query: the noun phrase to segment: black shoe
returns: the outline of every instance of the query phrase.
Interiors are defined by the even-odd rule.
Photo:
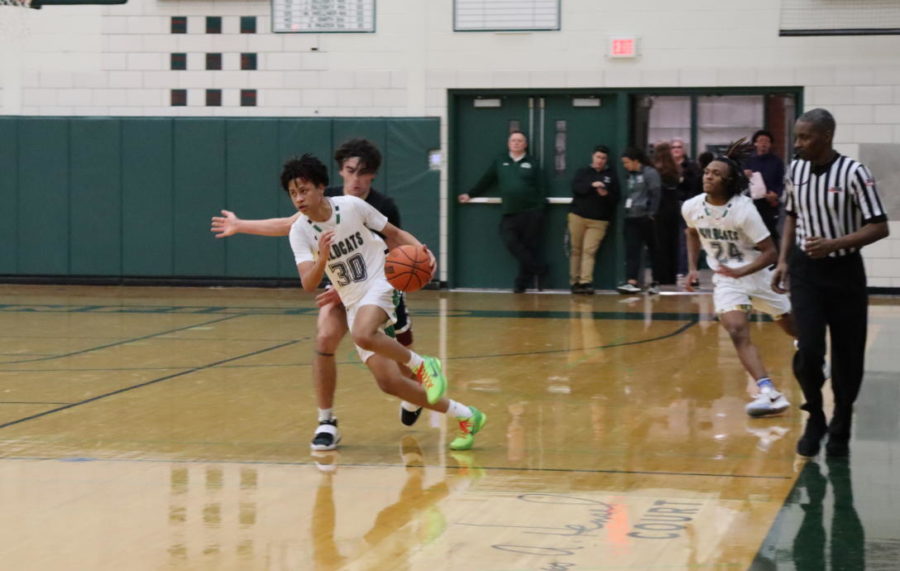
[[[319,451],[335,450],[342,439],[337,424],[337,419],[333,417],[330,421],[320,421],[310,445],[312,450]]]
[[[694,279],[696,280],[691,281],[690,285],[694,288],[698,288],[700,287],[700,283],[699,279]]]
[[[820,410],[817,414],[812,414],[808,420],[803,434],[797,443],[796,451],[800,456],[813,457],[819,453],[821,446],[821,441],[824,437],[827,431],[827,427],[823,414]]]
[[[402,424],[406,426],[410,426],[414,425],[417,421],[422,411],[422,407],[418,407],[415,411],[410,411],[405,408],[401,405],[400,412],[400,419]]]
[[[582,284],[581,285],[581,289],[580,293],[587,295],[593,295],[595,290],[594,289],[591,283],[584,283]]]
[[[848,457],[850,452],[849,447],[849,439],[840,438],[832,436],[830,436],[826,444],[826,453],[829,458],[841,458]]]
[[[517,294],[525,293],[526,289],[526,284],[524,279],[517,278],[514,283],[513,292]]]
[[[574,294],[578,294],[582,293],[582,286],[580,283],[576,283],[571,286],[571,293]]]

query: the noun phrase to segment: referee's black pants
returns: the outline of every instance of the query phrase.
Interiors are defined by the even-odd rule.
[[[812,422],[824,422],[822,391],[824,376],[822,369],[826,352],[826,328],[831,336],[831,379],[835,405],[834,415],[828,426],[828,433],[832,439],[847,440],[850,435],[853,405],[858,395],[863,378],[867,325],[868,298],[866,290],[866,277],[862,257],[858,252],[839,258],[811,259],[795,247],[790,256],[790,293],[799,346],[793,361],[793,369],[806,401],[804,408],[810,413]]]

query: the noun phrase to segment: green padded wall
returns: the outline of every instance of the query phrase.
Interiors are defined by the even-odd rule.
[[[278,149],[278,125],[275,121],[261,119],[228,123],[226,137],[226,155],[225,201],[221,203],[245,219],[272,218],[278,211],[278,202],[287,198],[279,193],[278,175],[280,168]],[[232,277],[257,277],[270,274],[277,267],[278,243],[285,241],[262,237],[247,237],[247,239],[233,239],[219,240],[217,246],[225,249],[225,275]],[[214,209],[211,213],[219,213]]]
[[[164,118],[0,117],[0,270],[0,276],[79,276],[109,278],[297,279],[288,239],[240,236],[217,241],[209,231],[210,217],[227,208],[245,219],[289,216],[296,212],[278,182],[283,161],[309,151],[327,163],[333,185],[341,184],[333,158],[334,147],[350,137],[369,137],[382,149],[385,159],[374,187],[397,199],[405,225],[437,252],[439,178],[427,169],[428,150],[439,147],[439,120],[435,118],[386,119],[382,118]]]
[[[18,154],[17,150],[18,120],[8,117],[0,117],[0,174],[0,219],[0,275],[16,273],[16,249],[18,225],[17,219]]]
[[[70,231],[69,236],[70,273],[74,275],[120,275],[122,270],[121,257],[122,251],[121,228],[122,222],[121,161],[121,121],[114,119],[85,119],[70,123],[69,153],[71,158],[69,189],[70,204],[69,213]]]
[[[122,119],[122,223],[123,274],[127,276],[169,276],[173,274],[173,162],[173,121],[169,119],[130,119]]]
[[[57,118],[29,118],[20,120],[18,141],[17,248],[17,273],[33,275],[69,275],[69,241],[70,237],[69,216],[70,191],[69,134],[69,120]]]
[[[439,224],[435,223],[440,206],[440,196],[432,190],[440,187],[440,171],[428,169],[428,150],[439,150],[439,123],[399,119],[387,123],[387,136],[385,144],[386,175],[383,179],[389,194],[400,207],[403,228],[411,232],[437,255],[439,251]]]
[[[226,157],[225,120],[205,119],[176,120],[174,131],[173,221],[174,225],[174,274],[178,276],[224,276],[225,260],[224,249],[210,236],[208,223],[211,213],[217,212],[226,202]]]

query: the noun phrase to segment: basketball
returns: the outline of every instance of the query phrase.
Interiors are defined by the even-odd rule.
[[[434,270],[430,257],[422,248],[410,245],[402,245],[390,251],[386,257],[385,266],[385,275],[390,284],[396,289],[406,292],[413,292],[422,288],[431,280]]]

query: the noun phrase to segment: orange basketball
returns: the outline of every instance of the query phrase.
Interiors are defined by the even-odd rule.
[[[415,292],[431,281],[435,269],[432,265],[430,256],[420,247],[409,245],[401,245],[387,253],[385,264],[385,275],[390,284],[396,289],[406,292]]]

